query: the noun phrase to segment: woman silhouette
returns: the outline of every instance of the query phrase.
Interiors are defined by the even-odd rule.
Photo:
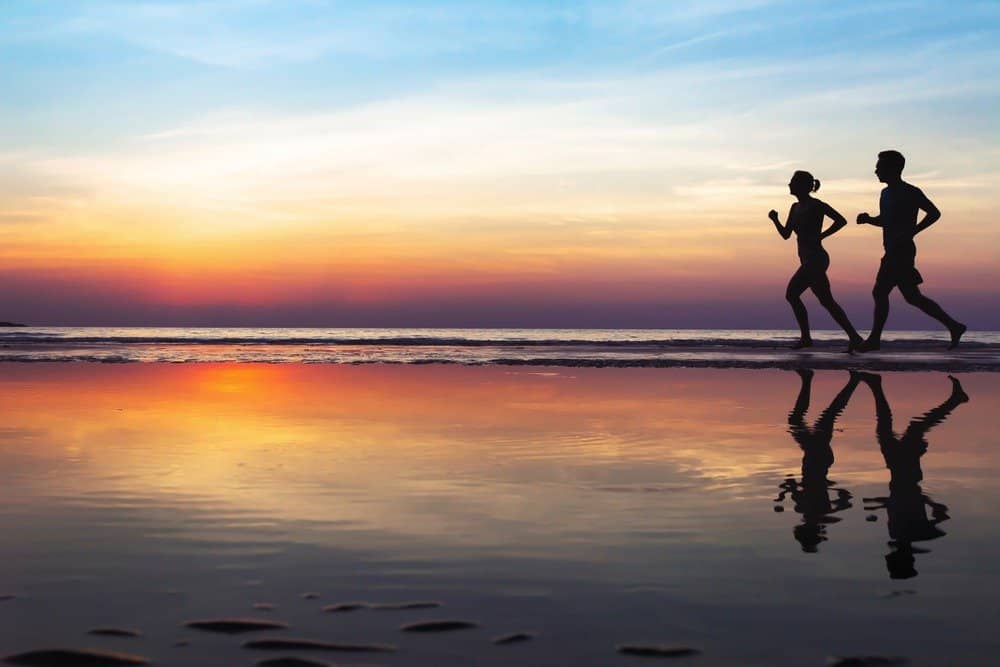
[[[847,224],[846,219],[828,204],[811,196],[821,185],[810,173],[796,170],[789,183],[790,193],[798,199],[789,210],[787,224],[782,226],[775,210],[769,211],[769,217],[784,240],[788,240],[794,231],[797,237],[798,253],[801,265],[791,278],[786,289],[786,298],[791,305],[801,332],[800,340],[792,348],[799,349],[812,345],[807,311],[800,297],[806,289],[811,289],[819,301],[848,335],[850,341],[849,350],[853,350],[862,344],[863,340],[850,322],[845,312],[833,297],[827,275],[830,259],[822,244],[823,239],[837,232]],[[824,232],[822,228],[825,216],[834,221]]]

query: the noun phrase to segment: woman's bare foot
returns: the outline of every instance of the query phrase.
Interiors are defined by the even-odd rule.
[[[947,349],[951,350],[958,347],[962,336],[967,330],[967,326],[960,323],[955,323],[958,325],[950,330],[951,341]]]
[[[796,350],[806,348],[812,346],[813,342],[812,342],[811,338],[801,338],[800,340],[791,346],[791,349]]]

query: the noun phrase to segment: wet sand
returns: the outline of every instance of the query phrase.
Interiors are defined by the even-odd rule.
[[[1000,547],[997,429],[1000,375],[957,375],[968,400],[960,400],[946,374],[913,372],[851,378],[845,371],[819,370],[809,379],[809,409],[788,425],[806,383],[796,372],[775,370],[144,364],[0,364],[0,656],[56,649],[98,649],[160,665],[251,664],[291,656],[316,663],[408,665],[561,664],[823,665],[832,656],[906,657],[912,665],[993,665],[1000,642],[993,631],[1000,578],[991,557]],[[912,438],[914,417],[935,422]],[[847,393],[840,410],[826,410]]]

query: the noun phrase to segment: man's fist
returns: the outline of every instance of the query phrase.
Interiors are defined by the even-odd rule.
[[[778,212],[775,210],[771,210],[768,214],[769,219],[776,223],[778,223]]]
[[[857,224],[869,224],[871,221],[871,216],[865,212],[858,215],[856,220]]]

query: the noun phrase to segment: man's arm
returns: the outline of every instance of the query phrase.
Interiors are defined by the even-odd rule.
[[[938,208],[922,192],[918,190],[920,198],[918,205],[920,209],[926,212],[924,218],[916,225],[915,234],[919,234],[940,219],[941,214]]]

